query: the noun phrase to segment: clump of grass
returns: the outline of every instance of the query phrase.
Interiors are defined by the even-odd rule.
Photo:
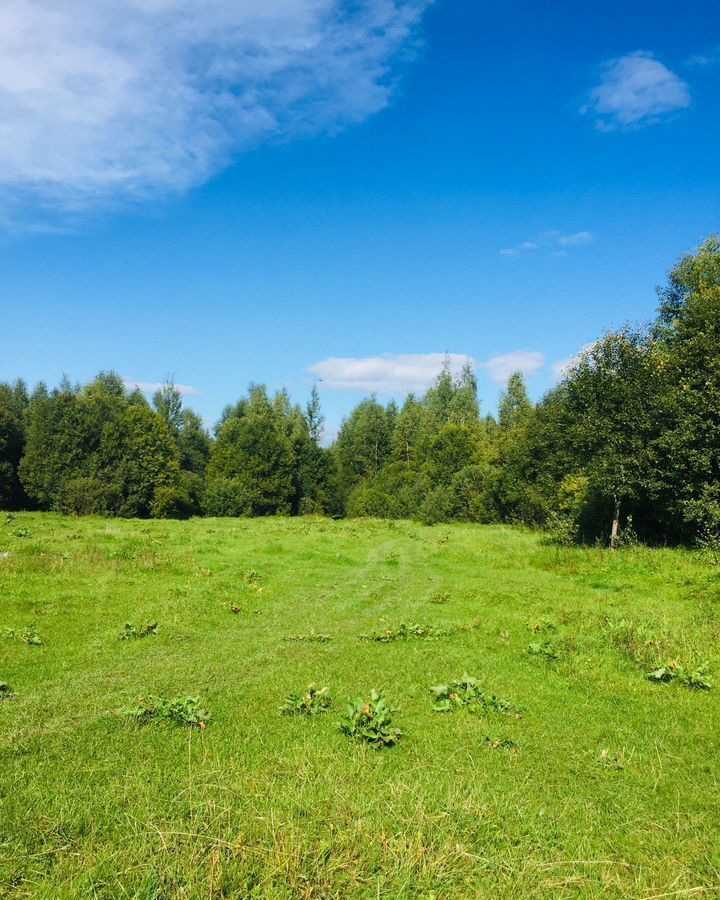
[[[304,634],[289,635],[284,637],[283,640],[289,642],[325,643],[329,642],[331,640],[331,636],[327,634],[318,632],[312,630],[308,633]]]
[[[186,726],[204,729],[211,717],[209,711],[202,707],[200,699],[192,696],[167,698],[160,696],[144,696],[138,698],[138,703],[125,711],[127,716],[138,724],[156,723],[162,726]]]
[[[677,661],[672,660],[646,673],[647,679],[655,683],[668,683],[676,681],[686,687],[697,690],[708,690],[712,688],[712,684],[708,679],[706,667],[702,666],[692,669],[687,668]]]
[[[358,699],[348,702],[346,715],[340,724],[340,731],[348,736],[367,743],[374,749],[380,749],[393,746],[400,740],[403,735],[402,731],[393,724],[393,714],[397,711],[390,707],[386,700],[382,691],[372,689],[369,701]]]
[[[609,634],[612,644],[622,651],[634,662],[646,669],[652,668],[658,659],[667,658],[673,655],[673,640],[666,630],[651,622],[639,622],[629,619],[616,619],[606,618],[603,623],[605,631]]]
[[[544,640],[532,642],[526,647],[526,653],[531,656],[539,657],[548,661],[553,661],[557,660],[563,656],[566,650],[562,642],[552,638],[545,638]]]
[[[443,628],[425,623],[402,623],[397,626],[389,626],[361,637],[361,639],[377,642],[386,643],[402,640],[415,639],[432,639],[450,636],[459,632],[471,630],[479,626],[479,620],[476,616],[468,625],[455,625]]]
[[[0,702],[7,700],[12,699],[15,695],[11,686],[8,682],[0,681]]]
[[[655,683],[667,683],[676,681],[686,687],[697,690],[707,690],[713,687],[707,676],[707,663],[692,661],[677,650],[680,643],[667,629],[650,622],[637,622],[625,619],[615,620],[605,619],[605,627],[610,635],[613,644],[624,651],[631,660],[644,670],[647,679]]]
[[[450,594],[447,592],[439,592],[429,597],[429,602],[438,605],[446,604],[450,599]]]
[[[305,694],[291,694],[285,697],[279,711],[285,715],[298,715],[314,717],[328,711],[332,704],[328,687],[318,688],[311,684]]]
[[[4,628],[0,634],[5,638],[13,640],[16,639],[22,643],[31,646],[44,646],[45,642],[39,634],[33,628],[28,628],[18,631],[13,628]]]
[[[431,686],[430,691],[434,696],[433,710],[437,712],[448,712],[463,708],[483,713],[493,712],[508,713],[513,709],[510,703],[499,698],[494,694],[488,694],[481,689],[477,678],[472,677],[466,672],[462,677],[447,684]]]
[[[433,638],[439,636],[440,630],[430,624],[409,623],[402,623],[397,626],[388,626],[381,630],[373,632],[368,635],[364,636],[364,639],[372,641],[385,643],[392,642],[399,640]]]
[[[242,579],[246,587],[254,591],[262,592],[262,588],[260,584],[262,577],[260,573],[257,570],[253,569],[242,574]]]
[[[557,632],[557,625],[550,620],[541,618],[539,619],[532,620],[527,623],[528,629],[535,634],[542,632]]]
[[[488,749],[500,749],[513,751],[517,751],[518,748],[516,742],[509,738],[497,738],[486,735],[483,742],[484,746]]]
[[[123,641],[144,638],[151,635],[157,635],[158,631],[158,623],[156,622],[142,625],[138,627],[126,621],[123,632],[119,636],[119,640]]]

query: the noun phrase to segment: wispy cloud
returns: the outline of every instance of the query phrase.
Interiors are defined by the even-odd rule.
[[[340,128],[363,120],[387,105],[394,89],[393,64],[415,41],[418,23],[430,0],[262,0],[4,0],[0,7],[0,225],[27,216],[28,207],[67,216],[110,204],[182,192],[201,183],[232,162],[238,153],[261,142]]]
[[[137,389],[144,393],[154,393],[165,385],[163,382],[146,382],[127,379],[123,383],[127,389],[132,390]],[[178,390],[180,394],[190,396],[198,396],[202,394],[200,390],[191,386],[180,384],[174,384],[174,387]]]
[[[343,358],[331,357],[311,365],[307,370],[322,382],[322,387],[334,390],[347,390],[395,395],[411,391],[418,392],[426,390],[433,382],[442,368],[446,357],[445,353],[413,354],[387,354],[363,358]],[[475,362],[464,355],[447,354],[451,371],[457,374],[467,361]]]
[[[513,373],[519,371],[526,376],[531,376],[541,369],[545,362],[545,356],[537,351],[519,350],[504,354],[496,355],[483,362],[478,364],[478,368],[487,372],[488,376],[495,382],[499,384],[505,384]]]
[[[579,247],[587,244],[594,240],[594,234],[588,230],[565,234],[559,231],[546,231],[535,238],[524,242],[518,245],[501,249],[500,254],[506,257],[512,257],[540,250],[545,250],[556,256],[567,255],[567,248]]]
[[[693,68],[705,68],[720,64],[720,43],[705,52],[694,54],[684,61],[684,65]]]
[[[478,371],[485,372],[491,380],[499,384],[505,384],[512,373],[520,371],[527,376],[532,376],[544,365],[545,359],[542,353],[536,351],[520,350],[504,354],[495,355],[484,361],[478,361],[467,355],[438,353],[418,354],[390,354],[361,358],[343,358],[331,357],[311,365],[307,370],[321,382],[321,387],[332,390],[345,390],[396,396],[409,392],[423,392],[432,385],[448,358],[452,374],[458,374],[465,364],[469,363]]]
[[[569,357],[555,361],[550,366],[551,371],[556,381],[560,381],[566,377],[580,360],[584,354],[590,350],[595,346],[594,342],[590,342],[582,347],[573,355]]]
[[[604,131],[633,128],[654,124],[664,120],[669,114],[690,106],[691,98],[687,84],[649,52],[638,51],[608,61],[602,65],[600,83],[589,92],[587,103],[581,107],[580,112],[594,117],[596,129]]]

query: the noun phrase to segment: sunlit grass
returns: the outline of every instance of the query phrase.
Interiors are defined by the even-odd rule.
[[[567,550],[546,546],[538,534],[507,528],[305,519],[156,521],[121,521],[24,514],[0,530],[0,678],[14,694],[0,701],[0,896],[50,898],[391,897],[645,897],[684,891],[720,895],[720,685],[709,692],[647,681],[645,662],[653,653],[709,665],[711,682],[717,678],[720,631],[720,573],[693,553],[677,550]],[[403,735],[397,746],[377,752],[339,732],[346,699],[368,697],[372,688],[384,689]],[[124,711],[148,696],[198,697],[212,715],[206,729],[135,725]],[[462,708],[437,713],[430,687],[460,679],[466,672],[514,712]],[[281,715],[282,700],[311,686],[328,687],[334,706],[321,716]],[[369,641],[362,636],[419,624],[434,629],[420,639]],[[126,623],[158,623],[158,632],[140,640],[117,640]],[[38,634],[45,643],[37,647],[3,635],[5,629]],[[548,638],[561,650],[555,658],[527,648]]]

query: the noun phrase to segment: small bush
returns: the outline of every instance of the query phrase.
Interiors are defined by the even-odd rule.
[[[190,696],[170,698],[148,696],[139,698],[136,706],[126,709],[126,713],[136,724],[148,724],[154,722],[162,726],[186,726],[204,729],[211,717],[209,712],[201,706],[199,698]]]
[[[434,697],[433,710],[437,712],[447,712],[462,708],[466,708],[483,713],[494,712],[506,713],[512,711],[512,706],[507,702],[499,698],[494,694],[486,694],[480,687],[477,679],[464,673],[461,679],[453,681],[448,684],[432,686],[430,690]]]
[[[433,626],[428,624],[414,624],[402,623],[398,626],[388,626],[382,630],[373,632],[365,637],[365,639],[377,642],[387,643],[399,640],[432,638],[439,636],[439,630]]]
[[[563,654],[565,649],[560,641],[550,638],[546,638],[541,641],[531,642],[526,649],[527,654],[531,656],[541,657],[547,660],[558,660]]]
[[[488,749],[502,749],[514,751],[518,750],[516,742],[508,738],[496,738],[486,735],[484,739],[484,746]]]
[[[158,634],[158,622],[141,625],[139,628],[132,623],[126,622],[123,631],[119,636],[119,640],[123,641],[143,638],[152,635]]]
[[[361,639],[385,643],[401,640],[416,639],[432,639],[446,637],[462,631],[469,631],[479,626],[479,619],[475,617],[469,625],[455,625],[445,628],[441,628],[428,624],[415,624],[402,623],[398,626],[388,626],[383,629],[361,637]]]
[[[676,661],[670,661],[646,673],[646,678],[655,683],[667,683],[676,681],[689,688],[697,690],[708,690],[712,688],[712,684],[708,679],[704,665],[693,669],[688,669]]]
[[[328,711],[332,704],[328,686],[318,689],[312,684],[305,694],[292,694],[285,697],[279,711],[285,715],[300,715],[314,717]]]
[[[366,742],[374,749],[380,749],[394,746],[402,736],[401,730],[393,725],[393,714],[396,710],[392,709],[385,700],[383,693],[372,689],[369,702],[359,699],[348,703],[346,716],[340,723],[340,731],[350,737]]]
[[[242,574],[242,579],[246,587],[252,590],[262,591],[262,587],[259,585],[262,577],[260,573],[253,569]]]
[[[29,646],[44,646],[45,642],[34,629],[29,628],[18,632],[13,628],[4,628],[0,635],[8,639],[16,639]]]
[[[537,633],[545,631],[551,631],[553,632],[557,630],[557,625],[550,620],[542,619],[528,621],[527,626],[530,631],[534,633]]]
[[[331,636],[323,633],[316,632],[312,629],[309,633],[305,634],[289,635],[284,637],[283,640],[289,642],[325,643],[331,641]]]

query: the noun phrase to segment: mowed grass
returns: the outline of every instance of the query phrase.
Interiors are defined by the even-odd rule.
[[[657,651],[719,667],[720,572],[694,553],[677,550],[566,550],[545,546],[540,535],[510,528],[310,519],[131,521],[21,514],[0,529],[0,676],[16,694],[0,703],[0,896],[15,898],[367,898],[720,896],[720,687],[698,692],[677,683],[652,685],[637,654]],[[337,725],[346,700],[383,687],[405,736],[396,747],[377,752],[341,734]],[[123,711],[146,694],[200,697],[213,717],[206,730],[133,725]],[[523,714],[434,713],[429,686],[461,677],[465,671]],[[279,715],[282,699],[311,685],[329,686],[335,708],[313,719]],[[440,637],[380,643],[359,638],[389,625],[425,623],[447,631],[474,621],[474,625]],[[157,635],[119,642],[125,622],[159,624]],[[526,653],[528,644],[549,638],[561,652],[556,660]],[[2,633],[5,628],[36,631],[45,645],[32,647]],[[614,639],[608,620],[625,633],[640,626],[644,640]],[[327,642],[285,639],[314,633],[329,635]],[[532,622],[549,622],[556,630],[531,631]]]

